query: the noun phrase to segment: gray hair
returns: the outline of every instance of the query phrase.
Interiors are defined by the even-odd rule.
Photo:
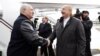
[[[24,13],[24,11],[25,11],[27,7],[33,7],[31,5],[27,4],[23,4],[20,9],[20,13]]]
[[[71,17],[72,15],[72,6],[70,5],[64,5],[63,4],[62,9],[65,8],[67,8],[71,13]]]
[[[68,8],[71,12],[72,10],[72,6],[70,5],[64,5],[63,4],[62,9],[64,8]]]

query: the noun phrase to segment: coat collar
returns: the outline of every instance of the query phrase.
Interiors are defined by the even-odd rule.
[[[66,28],[71,22],[73,17],[70,17],[69,21],[67,23],[64,28]],[[59,21],[63,27],[63,23],[64,17],[61,17]]]
[[[20,19],[24,20],[28,20],[31,24],[33,27],[34,29],[35,27],[35,23],[34,25],[33,21],[29,20],[28,17],[27,18],[24,14],[20,14],[20,17],[25,17]]]
[[[65,26],[64,28],[63,25],[63,19],[65,18],[61,17],[59,22],[61,23],[62,30],[61,33],[60,37],[62,35],[66,28],[70,25],[73,18],[74,17],[70,17],[70,18],[66,25]]]
[[[28,17],[27,17],[23,14],[21,14],[19,15],[25,17],[25,19],[28,19]]]

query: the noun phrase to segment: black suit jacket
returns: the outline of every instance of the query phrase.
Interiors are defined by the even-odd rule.
[[[11,38],[8,46],[7,52],[7,56],[36,56],[37,46],[40,46],[48,43],[47,42],[45,39],[41,38],[39,38],[39,36],[34,28],[34,23],[33,25],[32,21],[28,20],[29,19],[25,16],[21,14],[17,19],[14,24],[13,29],[11,34]]]
[[[56,36],[57,38],[57,43],[56,52],[56,56],[85,56],[85,51],[86,43],[86,39],[83,25],[80,20],[77,19],[73,17],[70,17],[70,19],[66,25],[67,26],[63,27],[63,19],[65,18],[61,17],[60,21],[57,23],[55,28],[49,39],[51,40],[51,41],[55,39]]]
[[[45,38],[46,38],[52,33],[52,29],[50,24],[48,23],[44,23],[46,24],[41,23],[38,30],[39,31],[39,35]]]

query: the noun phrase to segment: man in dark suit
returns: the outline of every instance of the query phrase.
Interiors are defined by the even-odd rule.
[[[73,17],[72,16],[72,7],[68,5],[64,5],[62,8],[62,11],[61,9],[62,16],[59,21],[56,25],[56,26],[53,32],[49,38],[49,40],[53,41],[55,38],[56,37],[57,37],[57,41],[56,52],[56,56],[85,56],[85,51],[86,43],[86,39],[83,25],[80,20]]]
[[[42,22],[39,27],[38,32],[39,30],[39,35],[43,37],[44,38],[48,38],[52,32],[52,29],[50,23],[48,23],[48,18],[46,17],[45,16],[42,20]],[[47,47],[48,46],[42,46],[41,49],[41,55],[44,53],[45,56],[55,56],[54,53],[52,46],[52,43],[49,43],[51,44]]]
[[[38,46],[41,46],[49,44],[49,43],[50,42],[45,39],[41,37],[40,39],[40,37],[37,33],[34,27],[34,25],[32,21],[31,21],[33,14],[33,9],[31,5],[26,4],[22,5],[22,6],[20,10],[20,17],[19,15],[17,19],[14,23],[13,30],[12,29],[11,37],[8,47],[7,52],[7,56],[36,56],[37,52],[36,54]]]
[[[82,11],[82,22],[85,30],[86,42],[86,46],[85,53],[86,51],[86,56],[92,56],[91,50],[90,46],[91,47],[90,43],[91,41],[91,29],[93,25],[92,21],[89,19],[89,12],[87,11]]]

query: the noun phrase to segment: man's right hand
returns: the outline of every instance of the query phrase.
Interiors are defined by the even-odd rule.
[[[48,41],[48,45],[47,46],[51,45],[50,44],[50,40],[47,38],[46,40]]]
[[[43,41],[42,46],[49,46],[50,44],[50,40],[48,39],[42,38]]]

